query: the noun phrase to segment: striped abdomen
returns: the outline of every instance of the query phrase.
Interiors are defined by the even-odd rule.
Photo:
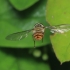
[[[34,38],[37,40],[41,40],[42,39],[44,34],[41,32],[37,32],[33,34]]]

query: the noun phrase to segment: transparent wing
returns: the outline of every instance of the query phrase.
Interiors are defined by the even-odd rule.
[[[49,28],[52,33],[56,33],[54,32],[58,33],[62,33],[66,32],[70,30],[70,24],[60,24],[62,25],[51,26],[45,27],[48,28]]]
[[[31,29],[32,30],[28,30],[24,31],[11,34],[6,37],[7,40],[14,40],[12,41],[20,40],[28,36],[26,35],[33,30]]]

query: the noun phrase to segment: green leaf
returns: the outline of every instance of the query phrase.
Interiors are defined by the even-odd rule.
[[[69,1],[70,3],[70,1],[64,0],[48,0],[47,5],[47,13],[46,18],[48,22],[52,25],[56,25],[65,24],[70,24],[70,8],[69,10],[70,6]],[[53,47],[55,53],[57,57],[61,63],[68,61],[70,61],[70,52],[69,54],[70,50],[70,46],[69,48],[70,44],[70,31],[67,32],[62,34],[57,33],[52,36],[51,35],[51,40]]]
[[[50,67],[49,64],[42,62],[42,61],[39,62],[31,58],[26,54],[27,52],[24,53],[23,50],[20,51],[18,55],[18,52],[16,52],[17,50],[16,49],[14,51],[12,49],[6,49],[6,48],[5,49],[4,48],[0,50],[0,70],[50,70]],[[13,54],[17,55],[17,56],[14,56]],[[22,51],[22,53],[21,52]],[[19,54],[20,54],[20,55]],[[25,55],[26,54],[26,55]]]
[[[40,23],[41,22],[44,26],[48,25],[45,19],[45,14],[46,4],[46,0],[42,1],[41,1],[37,4],[31,8],[25,11],[22,11],[20,12],[13,9],[6,0],[0,0],[0,46],[9,47],[24,48],[29,48],[27,47],[31,48],[30,47],[34,48],[34,42],[32,37],[32,33],[28,34],[28,37],[27,37],[22,40],[18,41],[14,41],[6,40],[6,36],[8,36],[8,35],[16,32],[20,32],[25,30],[32,29],[33,28],[35,24],[39,22]],[[42,46],[50,43],[49,37],[49,33],[50,34],[48,30],[46,30],[45,33],[43,42],[41,41],[36,41],[35,44],[37,46]]]
[[[39,1],[37,0],[10,0],[10,3],[18,10],[24,10],[28,8],[37,2]]]

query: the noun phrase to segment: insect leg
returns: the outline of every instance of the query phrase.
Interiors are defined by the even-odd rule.
[[[44,36],[44,32],[43,31],[42,42],[43,43]]]
[[[35,39],[34,41],[34,49],[35,47]]]
[[[43,42],[43,37],[42,39],[42,44]]]
[[[35,40],[33,35],[32,35],[34,43],[34,49],[35,47]]]

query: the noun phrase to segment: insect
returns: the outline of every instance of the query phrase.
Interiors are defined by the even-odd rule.
[[[43,42],[43,40],[45,29],[50,29],[50,32],[53,33],[62,33],[66,32],[70,30],[70,24],[64,24],[53,26],[45,26],[40,23],[36,23],[38,24],[35,24],[34,28],[32,28],[32,29],[19,32],[11,34],[6,37],[7,40],[14,40],[12,41],[20,40],[26,37],[27,37],[28,33],[31,32],[32,32],[32,34],[34,42],[34,47],[35,45],[35,40],[42,40]]]

